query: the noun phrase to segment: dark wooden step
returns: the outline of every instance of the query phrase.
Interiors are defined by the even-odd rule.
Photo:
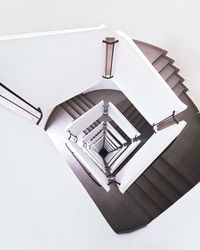
[[[169,207],[172,203],[166,196],[162,194],[158,188],[144,175],[136,181],[137,185],[146,193],[147,193],[150,198],[156,203],[159,208],[163,211]]]
[[[135,110],[135,107],[131,104],[126,111],[125,110],[123,114],[126,118],[127,117],[131,116],[131,112],[132,114]]]
[[[163,78],[165,81],[175,72],[175,68],[173,67],[171,66],[173,65],[168,64],[167,66],[163,68],[160,72],[160,74]]]
[[[73,99],[85,112],[89,110],[91,108],[83,102],[80,98],[80,96],[75,96]]]
[[[177,83],[180,82],[180,79],[178,75],[174,73],[174,74],[171,75],[166,81],[168,84],[170,88],[174,88]]]
[[[61,105],[66,112],[70,114],[73,118],[73,119],[77,119],[79,116],[79,114],[66,102],[64,103],[61,104]]]
[[[158,72],[160,72],[164,67],[168,65],[171,61],[170,59],[161,55],[153,64],[153,65]]]
[[[73,99],[69,99],[67,102],[80,116],[85,113],[84,109],[81,108]]]
[[[149,215],[153,218],[157,217],[162,211],[158,205],[142,190],[139,186],[134,183],[127,191],[134,199],[136,199],[139,204],[147,211]]]
[[[186,91],[186,89],[183,85],[178,83],[178,84],[175,85],[172,90],[173,90],[175,94],[179,97],[182,93]]]
[[[180,198],[181,195],[179,191],[177,190],[164,178],[163,177],[153,166],[152,164],[151,166],[144,174],[160,191],[162,193],[173,203]]]
[[[154,164],[154,168],[156,168],[159,173],[165,178],[178,190],[179,190],[182,195],[183,195],[188,191],[190,190],[192,186],[191,185],[188,180],[183,177],[185,176],[183,176],[176,171],[176,169],[169,164],[164,158],[160,157],[159,157]]]
[[[136,116],[137,118],[140,114],[136,108],[132,113],[131,113],[126,117],[131,123],[135,118],[136,120]]]
[[[83,94],[80,94],[79,96],[79,100],[80,99],[90,108],[91,108],[96,105]]]

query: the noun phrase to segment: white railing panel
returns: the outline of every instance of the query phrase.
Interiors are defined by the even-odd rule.
[[[140,134],[135,128],[126,118],[110,101],[108,104],[108,114],[111,118],[130,138],[134,138],[135,136],[139,136]]]
[[[119,190],[123,193],[127,190],[130,185],[137,179],[154,160],[167,148],[170,144],[180,133],[183,129],[185,127],[186,123],[185,121],[181,121],[179,124],[175,124],[153,134],[150,138],[142,147],[131,159],[122,169],[116,176],[116,180],[120,183]]]
[[[126,141],[117,131],[108,121],[107,123],[107,129],[119,140],[122,144],[126,143]]]
[[[91,146],[95,144],[96,144],[96,143],[103,135],[103,131],[102,131],[98,134],[97,134],[95,138],[88,143],[89,146]]]
[[[181,112],[186,109],[187,106],[181,102],[161,76],[152,65],[140,50],[131,38],[119,30],[117,33],[119,42],[118,46],[116,50],[115,59],[115,70],[113,79],[117,85],[143,116],[150,124],[157,123],[167,117],[171,115],[174,110],[177,113]]]
[[[92,144],[92,149],[96,149],[97,153],[98,152],[102,149],[103,145],[103,138],[99,138],[98,141],[97,140],[93,146]]]
[[[113,173],[120,165],[130,154],[134,151],[141,141],[138,140],[138,141],[133,142],[132,144],[128,146],[128,147],[123,153],[113,164],[112,166],[111,164],[111,173]]]
[[[83,139],[84,142],[86,143],[92,138],[101,130],[102,130],[103,126],[104,121],[103,123],[103,121],[98,125],[91,131],[86,135],[85,136]]]
[[[110,161],[108,164],[110,167],[118,157],[122,154],[124,154],[122,153],[126,150],[127,146],[123,146],[116,154]]]

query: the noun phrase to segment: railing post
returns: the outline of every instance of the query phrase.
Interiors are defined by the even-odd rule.
[[[102,77],[106,79],[111,79],[113,77],[112,72],[113,59],[114,53],[114,48],[115,44],[119,41],[114,39],[116,38],[112,37],[107,37],[106,40],[102,40],[104,41],[102,42],[106,44],[106,52],[105,69],[105,75]]]

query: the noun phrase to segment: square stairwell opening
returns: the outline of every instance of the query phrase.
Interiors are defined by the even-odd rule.
[[[108,151],[103,147],[99,152],[100,156],[104,159],[108,154]]]

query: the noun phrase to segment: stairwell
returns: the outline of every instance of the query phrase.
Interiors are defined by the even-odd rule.
[[[199,154],[198,149],[200,145],[200,121],[196,114],[196,107],[187,95],[188,88],[183,84],[184,80],[179,74],[179,69],[174,64],[174,60],[167,56],[167,51],[146,43],[139,41],[134,41],[137,45],[174,92],[188,107],[186,111],[178,116],[177,119],[182,119],[186,120],[188,124],[183,132],[173,144],[158,157],[148,168],[129,188],[124,195],[120,194],[113,185],[111,192],[106,193],[99,187],[93,186],[86,189],[112,228],[118,233],[122,233],[135,230],[147,224],[167,209],[199,182],[200,178]],[[73,119],[77,119],[81,115],[94,106],[99,100],[95,101],[95,96],[100,95],[102,99],[109,97],[108,90],[99,90],[76,96],[60,105]],[[123,94],[118,91],[120,96],[122,97],[120,101],[116,103],[117,107],[134,126],[147,140],[153,132],[152,128],[135,107],[126,98]],[[101,121],[97,121],[83,132],[86,134],[98,125]],[[111,123],[126,140],[127,137],[116,124]]]

